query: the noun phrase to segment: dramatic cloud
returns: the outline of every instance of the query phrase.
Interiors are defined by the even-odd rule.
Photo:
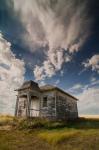
[[[92,115],[97,114],[99,113],[99,88],[94,87],[90,87],[92,88],[85,89],[82,93],[78,95],[79,100],[78,105],[79,110],[79,114],[94,114]]]
[[[14,113],[15,102],[16,98],[16,92],[13,90],[17,89],[24,80],[24,75],[25,71],[24,62],[21,60],[17,59],[11,50],[11,42],[10,44],[7,40],[6,41],[3,37],[1,33],[0,34],[0,113]]]
[[[99,101],[99,80],[98,80],[94,77],[92,77],[88,84],[84,85],[86,84],[76,84],[71,88],[69,89],[69,93],[70,92],[76,96],[79,100],[78,102],[79,114],[95,114],[99,113],[99,107],[98,109]]]
[[[36,65],[35,68],[34,72],[34,76],[36,76],[37,80],[42,80],[44,78],[43,71],[43,67],[40,67]]]
[[[72,90],[76,90],[83,87],[83,85],[79,84],[74,85],[71,89]]]
[[[87,68],[91,68],[92,71],[96,71],[99,75],[99,54],[93,56],[85,62],[83,62],[84,67]]]
[[[80,83],[73,85],[69,90],[68,88],[68,92],[73,93],[71,94],[76,94],[81,93],[85,90],[89,89],[90,88],[98,87],[99,85],[99,80],[94,77],[90,77],[92,78],[90,79],[88,84],[80,84]]]
[[[91,77],[91,80],[89,81],[93,82],[91,83],[96,82],[97,79],[95,77]]]
[[[55,83],[56,87],[60,82],[60,80],[58,78]]]
[[[17,13],[18,11],[18,14],[26,30],[26,32],[22,36],[25,41],[25,44],[29,45],[31,51],[37,50],[38,48],[43,47],[45,51],[46,48],[45,57],[46,55],[44,62],[42,62],[42,64],[37,67],[37,65],[34,69],[34,73],[36,80],[40,80],[45,78],[43,77],[52,77],[56,72],[62,68],[63,63],[71,61],[71,57],[73,53],[78,51],[83,44],[85,40],[89,33],[89,23],[90,23],[89,19],[87,15],[87,6],[85,1],[70,0],[40,0],[28,0],[30,1],[24,0],[13,0],[14,2],[14,8]],[[39,76],[38,74],[39,71]]]
[[[95,78],[96,77],[91,77],[90,82],[90,84],[88,85],[93,86],[99,86],[99,79]]]
[[[87,89],[87,85],[85,86],[82,84],[78,84],[80,83],[73,85],[71,88],[67,89],[68,92],[74,95],[75,95],[82,92],[86,87]]]

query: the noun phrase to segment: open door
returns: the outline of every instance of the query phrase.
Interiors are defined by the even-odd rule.
[[[31,98],[31,102],[30,113],[31,117],[39,117],[40,105],[40,101],[37,97],[33,97]]]

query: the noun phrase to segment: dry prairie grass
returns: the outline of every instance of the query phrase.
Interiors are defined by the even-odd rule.
[[[88,119],[82,118],[79,119],[79,120],[72,122],[73,121],[69,122],[65,123],[66,122],[51,122],[47,120],[33,119],[35,120],[28,120],[20,119],[8,116],[4,116],[6,117],[0,117],[0,121],[2,122],[0,130],[0,150],[46,150],[44,149],[51,150],[99,150],[99,119],[87,118]],[[9,124],[10,126],[9,130],[6,128]],[[14,128],[13,126],[14,123]],[[6,120],[7,118],[7,122]],[[4,124],[3,122],[4,120]]]

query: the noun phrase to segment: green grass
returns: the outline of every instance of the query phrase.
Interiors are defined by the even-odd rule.
[[[26,120],[24,119],[20,119],[8,116],[1,116],[0,119],[1,124],[0,125],[0,150],[48,150],[95,150],[99,150],[99,119],[80,119],[76,121],[72,122],[52,122],[47,120],[37,119],[30,119]],[[10,128],[8,129],[7,127],[9,124]]]

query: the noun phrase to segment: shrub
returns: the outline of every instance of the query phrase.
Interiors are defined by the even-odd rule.
[[[16,120],[16,127],[19,129],[31,129],[38,128],[51,129],[62,128],[66,126],[66,123],[62,122],[51,121],[46,119],[36,118],[32,118],[34,119],[21,119],[20,121],[20,118],[17,122]]]

